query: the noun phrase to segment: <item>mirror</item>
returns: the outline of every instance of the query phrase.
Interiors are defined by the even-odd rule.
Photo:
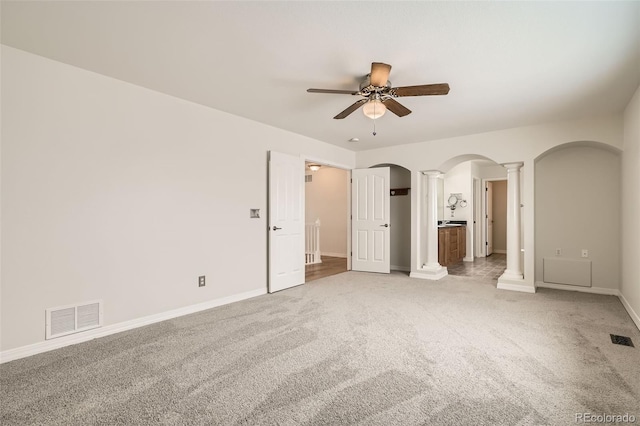
[[[456,196],[452,194],[448,199],[448,206],[453,209],[455,209],[458,199]]]

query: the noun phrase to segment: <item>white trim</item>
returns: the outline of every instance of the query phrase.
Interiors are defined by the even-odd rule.
[[[500,254],[505,254],[507,253],[506,250],[495,249],[494,248],[493,253]]]
[[[519,276],[510,274],[507,270],[501,277],[499,277],[497,284],[497,289],[522,292],[529,293],[535,293],[536,291],[535,283],[531,283],[523,279],[521,275]]]
[[[521,284],[508,283],[502,282],[498,282],[497,287],[497,289],[504,290],[515,291],[529,293],[535,293],[535,287],[531,287]]]
[[[345,253],[327,252],[321,252],[321,256],[337,257],[342,258],[347,258],[347,254]]]
[[[553,289],[561,290],[582,292],[587,293],[618,296],[620,295],[619,289],[596,287],[589,287],[577,286],[562,284],[548,283],[540,281],[535,282],[536,287],[548,288]]]
[[[12,349],[0,352],[0,364],[22,358],[80,343],[159,322],[194,313],[266,294],[266,289],[263,288],[208,301],[140,318],[98,328],[77,334],[73,334],[52,340],[48,340]]]
[[[391,265],[390,264],[390,269],[392,270],[399,271],[410,272],[411,270],[411,268],[407,266]]]
[[[338,163],[318,157],[305,154],[300,154],[300,158],[301,158],[306,162],[316,163],[325,166],[341,169],[349,171],[355,168],[355,166],[350,166],[346,164]]]
[[[448,275],[448,269],[439,265],[434,268],[424,267],[416,271],[410,272],[410,277],[413,278],[432,280],[439,280],[444,277]]]
[[[640,330],[640,314],[639,316],[633,309],[622,293],[619,293],[618,297],[627,311],[632,320],[635,324],[638,329]]]

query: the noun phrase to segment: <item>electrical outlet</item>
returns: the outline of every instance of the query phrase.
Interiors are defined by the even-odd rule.
[[[205,276],[199,276],[198,281],[199,287],[204,287],[205,285]]]
[[[555,251],[555,255],[557,256],[561,256],[561,248],[556,248]]]
[[[582,256],[584,258],[588,258],[589,256],[589,251],[586,249],[582,249],[581,257]]]

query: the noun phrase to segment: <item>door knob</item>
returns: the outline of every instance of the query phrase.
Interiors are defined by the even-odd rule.
[[[389,224],[385,224],[383,225],[379,225],[382,227],[389,227]]]
[[[274,230],[274,231],[282,229],[282,228],[275,226],[274,225],[272,229]]]

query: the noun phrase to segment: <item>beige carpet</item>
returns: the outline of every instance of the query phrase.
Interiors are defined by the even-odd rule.
[[[386,275],[349,272],[318,280],[306,285],[1,365],[0,370],[1,425],[186,424],[373,425],[554,425],[575,424],[576,413],[635,415],[640,420],[640,334],[616,297],[541,289],[535,295],[495,290],[495,282],[450,276],[437,282],[412,279],[401,273]],[[611,344],[610,333],[632,337],[636,348]]]

